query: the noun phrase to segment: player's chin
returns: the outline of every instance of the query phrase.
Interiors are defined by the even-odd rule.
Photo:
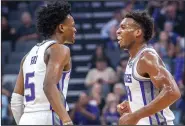
[[[73,38],[70,40],[71,44],[74,44],[75,42],[75,38]]]
[[[126,49],[126,46],[124,44],[120,44],[120,48],[122,49]]]
[[[69,40],[71,41],[66,41],[65,44],[74,44],[76,42],[73,40]]]
[[[71,44],[74,44],[75,42],[75,40],[73,40],[72,39]]]

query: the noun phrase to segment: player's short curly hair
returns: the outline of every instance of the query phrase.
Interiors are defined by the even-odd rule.
[[[144,38],[146,42],[150,40],[152,37],[153,33],[153,29],[154,25],[153,20],[150,16],[146,11],[139,11],[138,10],[129,12],[125,15],[125,18],[130,18],[134,19],[134,21],[140,25],[144,33]]]
[[[36,16],[36,23],[37,29],[40,34],[46,38],[49,38],[54,32],[57,26],[58,25],[64,21],[68,14],[71,14],[71,7],[69,3],[67,1],[63,0],[59,0],[57,1],[53,1],[47,4],[47,6],[44,6],[38,9]]]

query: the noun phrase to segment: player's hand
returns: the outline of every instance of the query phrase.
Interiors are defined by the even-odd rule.
[[[141,118],[137,117],[134,113],[125,113],[120,117],[119,121],[119,125],[136,125],[140,119]]]
[[[131,113],[131,111],[130,106],[128,101],[123,101],[123,102],[117,105],[117,110],[120,115],[123,115],[123,113]]]

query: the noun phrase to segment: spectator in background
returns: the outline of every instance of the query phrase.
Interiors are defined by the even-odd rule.
[[[5,83],[2,81],[3,82],[2,85],[2,115],[4,122],[1,123],[5,124],[9,124],[12,125],[12,124],[14,125],[15,123],[11,109],[9,102],[10,104],[11,94],[13,92],[12,83],[6,82]]]
[[[126,2],[123,8],[122,10],[121,8],[121,13],[122,17],[124,17],[126,13],[132,11],[133,10],[134,2],[136,1],[129,1],[127,2]]]
[[[159,41],[155,43],[153,47],[154,47],[154,48],[158,53],[160,56],[161,57],[163,58],[167,56],[167,49],[168,43],[170,43],[169,37],[167,32],[163,31],[161,31],[159,37]]]
[[[92,86],[96,83],[100,83],[102,86],[103,97],[107,97],[106,96],[110,91],[112,87],[110,86],[113,85],[117,80],[116,74],[115,72],[112,68],[107,66],[107,63],[105,59],[101,58],[102,59],[97,59],[96,64],[96,68],[94,68],[90,70],[89,71],[85,79],[85,84],[89,91],[91,90]]]
[[[182,37],[179,44],[181,45],[179,46],[183,49],[185,49],[185,37]]]
[[[18,37],[17,41],[21,42],[23,41],[34,40],[38,39],[39,36],[38,35],[36,32],[36,28],[35,26],[32,22],[32,20],[31,16],[29,12],[23,12],[21,16],[21,18],[22,24],[18,30]]]
[[[114,85],[113,92],[117,97],[119,101],[119,103],[124,102],[122,101],[127,100],[127,97],[125,88],[123,84],[124,83],[117,83]]]
[[[156,22],[157,23],[159,28],[162,30],[165,22],[168,21],[172,22],[174,26],[175,32],[177,32],[177,33],[182,35],[184,34],[184,30],[182,30],[182,26],[184,26],[184,16],[181,14],[177,13],[178,2],[176,1],[164,1],[163,4],[163,8],[159,11],[161,12],[157,14],[160,16],[157,17]]]
[[[179,86],[183,85],[183,72],[185,71],[183,71],[185,67],[184,65],[185,63],[185,58],[184,60],[185,56],[185,50],[182,48],[181,48],[179,53],[178,53],[176,58],[175,59],[175,63],[174,67],[175,65],[174,77],[176,81]]]
[[[179,43],[181,37],[175,32],[173,30],[173,23],[169,21],[166,21],[164,25],[164,31],[167,32],[167,33],[169,37],[169,39],[171,39],[173,43],[173,44],[177,45],[175,44]]]
[[[96,66],[96,60],[102,58],[104,58],[106,61],[108,66],[111,66],[110,61],[105,53],[103,45],[97,45],[95,52],[92,56],[91,63],[90,61],[91,65],[91,68],[95,68]]]
[[[8,97],[6,95],[2,94],[2,104],[1,105],[2,109],[1,107],[2,114],[2,118],[1,116],[2,122],[3,125],[8,124],[9,120],[8,122]]]
[[[4,16],[2,16],[1,21],[2,32],[1,35],[2,39],[1,37],[3,43],[3,41],[11,41],[14,48],[14,42],[16,38],[16,32],[15,28],[12,28],[9,26],[7,18]]]
[[[11,124],[10,119],[11,116],[9,114],[9,110],[10,112],[9,107],[9,100],[8,100],[11,94],[9,91],[4,88],[2,88],[2,123],[3,125],[7,124]]]
[[[148,1],[147,9],[150,15],[152,15],[152,16],[154,19],[154,21],[157,15],[158,17],[159,10],[162,6],[162,1]]]
[[[162,5],[162,1],[148,1],[147,9],[150,15],[153,17],[154,21],[154,31],[156,36],[158,36],[159,31],[160,33],[160,28],[159,30],[157,19],[160,13],[160,12]]]
[[[101,34],[102,38],[107,39],[109,39],[110,33],[110,29],[114,26],[119,25],[123,17],[121,13],[121,10],[116,10],[113,15],[113,18],[105,24],[101,30]]]
[[[102,125],[117,125],[117,124],[119,117],[120,117],[118,112],[117,111],[116,107],[118,103],[118,99],[114,93],[110,93],[107,95],[106,102],[106,103],[103,109],[102,114],[102,120],[101,118]]]
[[[182,98],[184,102],[183,101],[184,105],[182,103],[183,108],[184,108],[182,112],[182,116],[181,121],[184,126],[185,124],[185,68],[184,66],[183,78],[184,90],[184,94],[183,92]]]
[[[8,17],[9,10],[8,3],[7,1],[1,1],[1,11],[2,15],[6,15],[4,16]]]
[[[159,53],[160,56],[163,60],[167,68],[170,72],[173,72],[173,59],[175,56],[175,47],[174,43],[170,40],[168,33],[164,31],[162,31],[161,33],[160,31],[159,41],[156,43],[154,45],[155,50]]]
[[[178,86],[180,90],[181,94],[181,98],[175,103],[176,105],[176,109],[174,111],[175,117],[176,117],[174,121],[174,123],[178,125],[180,124],[184,125],[185,123],[185,66],[183,69],[183,74],[181,71],[182,77],[183,75],[182,82],[181,84],[178,84]]]
[[[96,100],[95,101],[101,110],[103,108],[104,104],[102,101],[103,101],[102,96],[102,85],[98,83],[95,83],[92,87],[91,94],[90,94],[92,98],[92,100]]]
[[[168,51],[167,49],[167,56],[163,58],[163,60],[167,68],[170,72],[170,74],[171,72],[173,76],[174,72],[174,60],[176,56],[176,49],[174,44],[173,43],[169,43],[167,47]]]
[[[184,29],[183,31],[182,27],[184,24],[185,19],[184,18],[184,12],[183,14],[181,13],[176,13],[179,11],[183,11],[184,7],[183,4],[184,6],[184,2],[179,3],[179,1],[171,1],[171,3],[170,1],[167,9],[167,13],[166,17],[167,15],[167,20],[171,20],[169,21],[173,22],[174,27],[174,31],[179,34],[182,35],[184,35]],[[178,5],[181,4],[183,5]]]
[[[119,82],[123,83],[124,81],[124,75],[127,64],[128,60],[128,59],[127,55],[126,57],[122,57],[119,64],[116,69],[116,71],[118,78],[118,82]]]
[[[110,30],[110,36],[109,34],[110,40],[111,41],[108,41],[105,47],[105,52],[108,57],[110,60],[111,66],[115,69],[118,64],[120,60],[121,51],[119,45],[117,41],[116,31],[118,28],[117,26],[113,25]]]
[[[73,121],[75,125],[100,125],[100,119],[99,121],[100,115],[100,111],[96,103],[91,101],[90,100],[89,96],[84,92],[82,93],[81,93],[77,102],[75,105],[74,109],[72,110],[70,114],[71,118]]]

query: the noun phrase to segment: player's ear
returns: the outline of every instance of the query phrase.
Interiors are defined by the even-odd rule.
[[[59,32],[64,33],[64,25],[63,24],[59,24],[58,27]]]
[[[134,33],[135,37],[137,38],[142,35],[142,30],[141,29],[137,29]]]

